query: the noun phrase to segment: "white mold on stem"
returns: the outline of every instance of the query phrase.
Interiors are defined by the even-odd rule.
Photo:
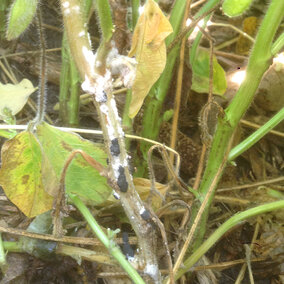
[[[139,214],[142,215],[146,212],[146,209],[142,206],[140,209]]]
[[[106,63],[108,68],[111,70],[112,75],[120,75],[122,81],[125,87],[130,88],[132,85],[134,81],[136,74],[136,69],[137,61],[133,58],[127,57],[129,56],[124,56],[119,54],[117,49],[113,46],[109,53],[107,57]]]
[[[91,47],[91,41],[90,34],[88,32],[87,35],[88,41]]]
[[[65,9],[63,10],[63,14],[66,16],[70,14],[71,10],[70,12],[70,8]]]
[[[76,5],[72,7],[72,10],[77,13],[80,13],[80,7],[77,5]]]
[[[148,263],[145,268],[144,271],[144,273],[150,276],[155,282],[155,283],[159,283],[159,270],[157,265]]]
[[[82,37],[86,35],[84,34],[86,34],[84,30],[82,30],[78,35],[78,37]]]
[[[115,191],[113,191],[113,195],[118,201],[120,199],[120,195]]]
[[[81,85],[82,90],[87,93],[92,94],[96,93],[95,92],[95,85],[92,83],[91,82],[88,76],[86,75],[85,74],[85,79],[83,83]]]
[[[119,157],[113,157],[112,163],[112,167],[114,172],[115,179],[117,180],[119,176],[119,168],[121,165],[121,163]]]
[[[92,50],[85,46],[82,47],[82,52],[85,58],[86,62],[88,62],[90,67],[92,77],[94,74],[95,76],[94,69],[96,58],[96,54],[94,54]]]
[[[68,8],[70,5],[71,4],[67,1],[66,1],[62,3],[63,8]]]

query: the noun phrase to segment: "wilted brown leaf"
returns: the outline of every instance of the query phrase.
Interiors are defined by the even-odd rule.
[[[170,23],[160,9],[157,3],[152,0],[148,0],[145,5],[143,13],[140,16],[134,31],[131,50],[129,51],[129,57],[136,56],[137,66],[135,81],[132,87],[132,97],[128,115],[132,118],[136,116],[142,105],[144,100],[152,86],[156,82],[163,71],[166,63],[166,46],[164,41],[167,36],[173,31]]]

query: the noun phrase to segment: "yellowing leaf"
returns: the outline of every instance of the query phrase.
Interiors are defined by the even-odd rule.
[[[5,108],[10,110],[12,115],[14,115],[18,113],[23,108],[27,101],[29,97],[36,89],[28,79],[23,79],[20,83],[15,85],[11,84],[5,84],[0,83],[0,117],[5,115],[4,108],[5,110]]]
[[[39,143],[32,133],[26,131],[17,135],[12,139],[8,141],[3,145],[1,153],[2,155],[2,166],[0,172],[0,183],[3,188],[6,195],[26,216],[33,217],[52,209],[53,198],[45,192],[42,177],[43,154]]]
[[[134,118],[142,106],[144,100],[152,86],[158,79],[165,68],[166,60],[166,46],[164,40],[172,31],[171,24],[163,14],[158,5],[154,0],[147,0],[143,12],[139,18],[133,34],[132,45],[129,55],[131,57],[135,55],[137,63],[136,76],[132,88],[132,97],[129,109],[129,117]]]

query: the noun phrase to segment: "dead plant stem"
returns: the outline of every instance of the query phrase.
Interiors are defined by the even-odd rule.
[[[258,215],[257,219],[253,236],[251,242],[250,247],[249,245],[249,250],[252,251],[258,235],[260,227],[261,218]],[[235,280],[235,284],[241,284],[242,280],[243,280],[246,269],[248,265],[248,258],[247,261],[244,263],[243,264],[241,268],[238,276],[236,282]],[[251,258],[249,261],[251,262]]]
[[[156,230],[151,223],[143,218],[146,209],[134,186],[132,176],[129,170],[128,161],[128,156],[126,152],[124,138],[124,133],[122,129],[115,101],[112,94],[112,77],[110,71],[107,66],[107,57],[110,51],[114,49],[110,41],[112,38],[103,38],[101,45],[98,49],[96,55],[93,52],[89,41],[85,23],[81,14],[78,8],[80,9],[80,1],[76,0],[69,0],[67,8],[64,0],[61,0],[61,6],[63,14],[64,23],[71,53],[75,61],[83,82],[82,87],[84,91],[93,95],[93,101],[98,113],[103,133],[106,151],[108,155],[109,165],[109,173],[110,179],[114,181],[119,189],[113,188],[119,196],[124,210],[138,238],[140,250],[138,255],[139,259],[140,268],[144,269],[145,274],[150,276],[156,284],[160,282],[160,275],[156,251],[157,243],[157,239]],[[106,21],[110,18],[104,18],[104,14],[108,11],[100,11],[99,4],[106,5],[104,1],[98,1],[98,12],[100,21]],[[102,26],[103,36],[111,34]]]

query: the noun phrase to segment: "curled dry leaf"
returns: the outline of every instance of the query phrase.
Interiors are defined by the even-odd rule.
[[[157,3],[152,0],[148,0],[145,5],[143,13],[140,16],[134,31],[132,42],[132,46],[128,56],[131,57],[135,55],[137,63],[136,75],[132,89],[132,97],[129,112],[129,117],[134,118],[142,106],[144,100],[152,86],[158,79],[165,68],[166,60],[166,51],[165,38],[173,31],[170,23],[162,12]]]
[[[146,201],[150,193],[151,187],[151,182],[149,179],[141,178],[134,178],[133,180],[135,187],[136,190],[143,201]],[[155,187],[157,191],[159,191],[160,195],[159,195],[154,192],[152,198],[152,206],[153,210],[155,210],[159,209],[162,205],[162,200],[161,196],[165,197],[166,193],[169,189],[169,186],[156,182],[155,183]],[[110,197],[103,203],[99,205],[104,207],[112,205],[117,202],[117,199],[112,195],[108,196]]]

